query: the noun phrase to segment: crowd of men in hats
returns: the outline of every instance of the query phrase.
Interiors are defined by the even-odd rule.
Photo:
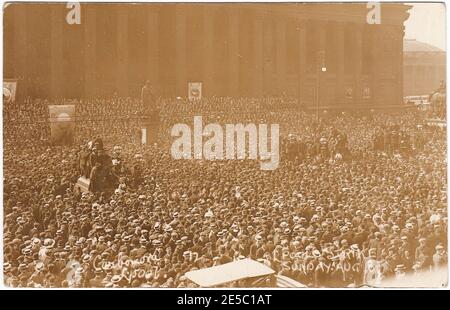
[[[348,148],[348,142],[345,133],[341,133],[335,127],[329,139],[322,137],[314,144],[314,140],[301,140],[293,134],[289,134],[287,138],[282,141],[282,148],[285,158],[292,161],[301,161],[305,159],[319,155],[323,158],[326,158],[338,160],[349,159],[351,155]]]
[[[447,221],[446,138],[445,131],[425,125],[420,112],[359,114],[347,112],[324,115],[318,124],[315,116],[298,110],[285,98],[226,98],[212,97],[193,104],[180,100],[161,99],[161,119],[160,140],[157,145],[141,145],[132,139],[136,125],[135,111],[127,108],[127,103],[135,102],[138,110],[139,99],[97,99],[94,104],[77,102],[77,115],[90,120],[88,130],[85,123],[77,124],[77,141],[87,142],[99,134],[111,157],[112,167],[121,180],[112,195],[101,192],[76,193],[73,186],[82,171],[77,164],[80,153],[80,146],[49,146],[48,141],[49,130],[40,121],[46,117],[45,102],[39,99],[29,104],[37,109],[22,109],[25,104],[5,106],[7,117],[4,123],[4,277],[6,285],[16,287],[196,287],[183,276],[188,271],[213,266],[248,257],[266,264],[279,273],[312,287],[340,287],[382,284],[383,279],[424,272],[447,267]],[[170,125],[192,121],[192,115],[203,115],[205,122],[234,123],[279,123],[282,139],[300,142],[326,152],[300,152],[301,156],[286,151],[277,170],[261,171],[257,162],[244,160],[235,161],[173,160],[170,155]],[[412,142],[408,154],[374,148],[374,140],[380,129],[393,126],[409,135]],[[122,127],[118,128],[117,115],[121,115]],[[20,125],[26,120],[29,126]]]
[[[424,131],[422,125],[418,124],[416,130],[412,133],[400,130],[398,125],[387,127],[380,128],[375,135],[373,144],[374,150],[381,151],[390,154],[396,153],[406,155],[410,153],[413,149],[416,150],[420,149],[423,150],[423,148],[426,143],[426,135]]]

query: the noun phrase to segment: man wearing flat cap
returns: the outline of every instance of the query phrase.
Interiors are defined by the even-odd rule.
[[[439,244],[435,247],[436,252],[433,256],[433,268],[437,270],[444,268],[447,266],[447,260],[448,262],[447,254],[443,245]]]

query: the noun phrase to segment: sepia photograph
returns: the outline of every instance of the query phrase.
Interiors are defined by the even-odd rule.
[[[3,113],[2,286],[9,288],[285,288],[446,288],[448,284],[448,249],[446,87],[446,4],[442,2],[183,2],[13,2],[3,2]],[[248,303],[270,302],[263,294]]]

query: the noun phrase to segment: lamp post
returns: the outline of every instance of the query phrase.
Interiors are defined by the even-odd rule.
[[[317,64],[316,69],[317,67],[316,80],[316,123],[317,121],[315,132],[315,138],[317,141],[317,134],[319,123],[319,116],[320,96],[320,77],[322,72],[326,72],[325,61],[325,51],[321,50],[320,50],[317,55]]]

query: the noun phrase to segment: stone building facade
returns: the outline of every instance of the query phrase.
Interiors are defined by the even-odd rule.
[[[416,40],[409,39],[404,41],[404,96],[421,95],[428,95],[439,87],[440,81],[446,80],[446,52],[436,47]]]
[[[187,82],[203,82],[203,96],[276,96],[284,94],[298,97],[303,105],[315,105],[318,92],[321,106],[353,105],[368,106],[401,104],[403,94],[403,50],[404,22],[408,17],[409,6],[396,3],[381,3],[381,24],[368,24],[367,15],[370,10],[364,3],[332,4],[319,3],[287,4],[110,4],[81,3],[81,23],[71,25],[66,22],[66,15],[70,11],[65,4],[13,3],[6,8],[4,14],[4,77],[19,78],[19,93],[40,97],[57,98],[61,97],[78,98],[101,96],[137,96],[145,80],[150,80],[160,96],[187,96]],[[318,71],[319,63],[326,68],[326,72]]]

